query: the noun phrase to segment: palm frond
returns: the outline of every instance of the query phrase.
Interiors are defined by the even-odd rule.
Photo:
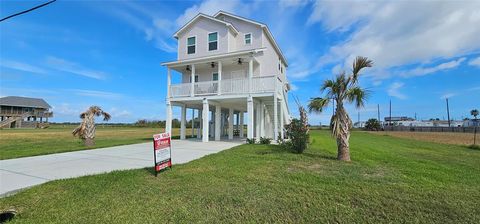
[[[331,99],[330,98],[326,98],[316,97],[315,98],[311,98],[311,99],[308,105],[309,111],[310,112],[315,112],[319,113],[322,112],[325,107],[327,107]]]
[[[102,119],[105,121],[107,121],[111,119],[111,115],[109,113],[102,111],[101,114],[102,114],[104,118]]]
[[[358,81],[358,77],[360,72],[363,68],[372,67],[374,62],[366,57],[358,56],[353,63],[352,74],[352,83],[356,83]]]
[[[356,108],[360,108],[364,106],[365,104],[365,102],[368,98],[370,94],[370,91],[357,86],[356,87],[350,88],[346,93],[346,99],[347,99],[349,103],[355,103]]]

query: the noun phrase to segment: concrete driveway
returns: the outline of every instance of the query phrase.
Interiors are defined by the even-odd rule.
[[[0,160],[0,197],[11,194],[21,189],[44,183],[53,180],[77,177],[87,175],[97,174],[119,170],[135,169],[153,166],[153,143],[136,144],[97,149],[63,153],[6,160]],[[202,157],[209,154],[215,153],[241,144],[241,142],[213,141],[206,143],[194,140],[172,140],[172,160],[173,164],[182,164]]]

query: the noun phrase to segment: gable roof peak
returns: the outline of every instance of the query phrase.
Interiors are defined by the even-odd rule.
[[[179,29],[178,31],[174,33],[173,37],[178,39],[178,35],[183,31],[197,20],[200,18],[204,18],[220,23],[225,25],[236,35],[238,34],[238,30],[230,23],[226,22],[211,16],[207,15],[203,13],[199,13],[188,22]]]

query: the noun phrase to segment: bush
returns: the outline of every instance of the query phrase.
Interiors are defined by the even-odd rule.
[[[377,131],[381,130],[381,126],[379,121],[376,119],[371,118],[371,119],[368,120],[365,124],[365,129],[371,131]]]
[[[256,140],[255,138],[247,138],[246,140],[247,144],[255,144]]]
[[[305,149],[307,149],[309,141],[308,126],[304,124],[305,123],[298,119],[292,119],[291,123],[287,125],[286,126],[286,134],[290,141],[282,142],[281,145],[282,145],[293,151],[297,153],[303,153]]]
[[[265,137],[260,137],[260,142],[259,140],[260,144],[266,144],[267,145],[271,143],[272,139],[270,138],[265,138],[267,137],[263,138]]]

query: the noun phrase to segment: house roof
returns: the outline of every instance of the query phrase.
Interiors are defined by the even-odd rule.
[[[178,35],[192,24],[197,20],[201,18],[205,18],[210,20],[226,25],[236,36],[238,33],[238,31],[232,24],[207,15],[202,13],[199,13],[198,15],[193,18],[183,26],[176,32],[175,32],[173,37],[178,39]]]
[[[256,21],[239,16],[223,11],[218,11],[213,17],[217,18],[222,15],[226,15],[243,21],[254,24],[260,26],[264,30],[267,35],[267,38],[272,42],[275,49],[276,50],[287,67],[288,67],[288,63],[281,50],[274,38],[267,25]]]
[[[0,105],[3,106],[12,106],[25,107],[42,108],[47,109],[52,107],[44,100],[39,98],[33,98],[14,96],[6,96],[8,97],[4,97],[0,98]]]

